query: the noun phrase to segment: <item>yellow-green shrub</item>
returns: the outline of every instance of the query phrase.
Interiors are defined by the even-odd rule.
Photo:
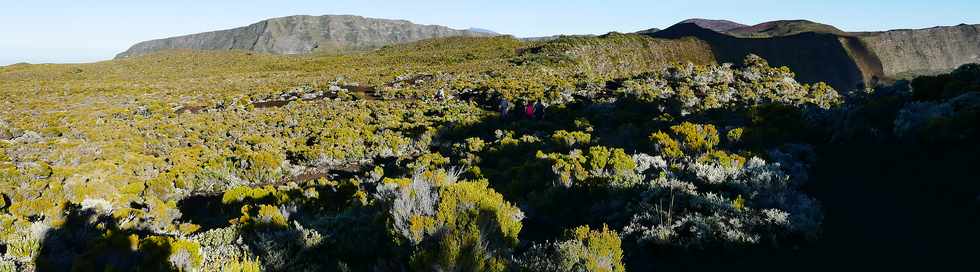
[[[487,181],[460,182],[439,188],[440,199],[433,225],[441,226],[442,234],[437,240],[425,242],[419,247],[423,248],[432,247],[418,252],[412,256],[413,266],[421,270],[436,269],[441,270],[486,271],[505,271],[508,263],[507,254],[518,242],[518,235],[522,227],[523,213],[515,206],[504,200],[502,195],[489,188]],[[422,220],[418,220],[421,226],[430,225]]]
[[[622,261],[623,257],[623,252],[621,246],[621,241],[617,233],[604,225],[601,230],[593,230],[586,226],[582,226],[574,229],[570,235],[573,242],[569,243],[563,243],[560,247],[565,259],[577,259],[576,265],[574,265],[576,271],[617,272],[625,271],[625,267]]]
[[[694,152],[706,152],[711,150],[720,142],[718,133],[714,126],[710,124],[701,125],[687,122],[682,123],[671,127],[673,134],[679,137],[684,148]]]
[[[196,242],[181,239],[177,239],[170,242],[170,256],[168,259],[173,266],[179,271],[196,271],[201,266],[203,257],[202,256],[201,246]]]
[[[658,131],[650,136],[651,140],[660,153],[669,158],[680,158],[684,156],[683,152],[680,148],[680,144],[666,133]]]
[[[585,181],[589,176],[588,170],[583,166],[588,162],[588,158],[582,154],[582,152],[578,150],[574,150],[568,154],[564,154],[554,153],[546,154],[541,151],[537,151],[536,158],[550,160],[552,163],[552,171],[558,175],[558,180],[560,184],[566,187],[571,187],[577,181]]]
[[[222,196],[222,203],[227,204],[241,203],[247,200],[252,201],[261,201],[275,194],[279,194],[277,190],[271,186],[267,186],[258,188],[253,188],[246,186],[238,186],[229,189],[224,192]]]
[[[251,205],[246,205],[242,206],[241,211],[242,215],[238,218],[231,221],[231,223],[247,226],[270,227],[275,228],[279,228],[287,226],[287,219],[276,206],[262,204],[256,207]]]
[[[243,179],[256,183],[271,182],[277,181],[283,175],[282,164],[285,159],[283,154],[266,151],[248,151],[239,153],[238,159],[246,162],[247,167],[240,170]]]
[[[741,140],[744,130],[743,128],[736,128],[729,130],[726,134],[726,138],[729,143],[739,143]]]
[[[552,140],[556,142],[564,144],[565,146],[572,147],[580,145],[588,144],[591,140],[591,136],[588,132],[574,131],[570,132],[563,130],[558,130],[552,134]]]
[[[747,159],[744,157],[737,154],[733,154],[726,152],[722,150],[717,150],[707,153],[706,153],[699,158],[699,161],[704,162],[709,162],[716,163],[726,168],[740,168],[746,163]]]
[[[229,262],[222,266],[221,271],[224,272],[258,272],[262,271],[261,263],[257,260],[252,260],[248,259],[242,260],[237,260],[237,259]]]

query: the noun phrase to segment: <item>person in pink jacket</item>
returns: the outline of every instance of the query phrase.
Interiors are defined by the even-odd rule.
[[[533,119],[535,116],[535,108],[533,103],[527,103],[525,106],[525,113],[527,118],[529,119]]]

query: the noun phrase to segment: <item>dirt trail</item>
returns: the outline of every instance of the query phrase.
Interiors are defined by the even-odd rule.
[[[408,101],[421,100],[417,98],[386,98],[378,94],[377,88],[372,86],[352,85],[345,85],[340,88],[347,90],[348,94],[358,100],[381,101],[379,100],[390,101]],[[313,97],[302,97],[303,94],[297,94],[301,96],[295,96],[285,99],[281,99],[253,102],[252,105],[256,108],[276,108],[285,106],[295,101],[316,101],[328,99],[335,99],[340,97],[339,92],[324,92]],[[189,113],[194,114],[208,110],[208,107],[197,105],[185,105],[175,111],[179,114]]]
[[[334,99],[339,97],[338,92],[325,92],[321,95],[310,98],[301,98],[282,100],[277,100],[257,102],[253,103],[254,108],[273,108],[285,106],[294,101],[300,100],[303,101],[314,101],[328,99]],[[371,86],[364,86],[346,85],[340,87],[350,92],[350,95],[362,100],[385,100],[384,98],[376,94],[376,88]]]

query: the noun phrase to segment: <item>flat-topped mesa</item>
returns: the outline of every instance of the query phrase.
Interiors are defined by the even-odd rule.
[[[317,52],[343,52],[376,48],[387,45],[412,42],[426,39],[459,36],[477,37],[498,35],[483,31],[459,30],[437,25],[421,25],[402,20],[375,19],[349,15],[326,15],[324,16],[291,16],[266,20],[244,27],[141,42],[133,46],[128,50],[117,55],[116,59],[142,55],[158,51],[172,49],[221,50],[231,50],[236,49],[277,54],[297,54]]]

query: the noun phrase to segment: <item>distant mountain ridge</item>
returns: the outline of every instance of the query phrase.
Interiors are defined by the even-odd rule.
[[[376,19],[350,15],[337,15],[309,16],[301,15],[269,19],[244,27],[188,35],[141,42],[116,56],[116,59],[142,55],[162,50],[173,49],[224,50],[238,49],[277,54],[296,54],[316,52],[341,52],[376,48],[391,44],[404,43],[433,38],[460,36],[478,37],[499,35],[492,31],[480,29],[466,30],[459,30],[437,25],[420,25],[404,20]]]
[[[769,22],[748,26],[728,21],[694,19],[683,21],[669,28],[648,35],[658,38],[674,39],[692,37],[705,41],[710,45],[717,61],[738,63],[748,54],[757,54],[777,66],[787,66],[797,73],[799,79],[804,82],[826,82],[841,91],[872,86],[885,82],[917,76],[948,72],[963,64],[980,62],[980,25],[962,25],[911,30],[897,30],[878,32],[846,32],[832,26],[804,20],[786,20]]]
[[[919,29],[908,29],[877,32],[847,32],[830,25],[804,20],[784,20],[767,22],[749,26],[728,20],[688,19],[663,30],[653,28],[635,33],[665,39],[696,38],[711,46],[691,48],[690,50],[708,50],[717,62],[740,63],[748,53],[761,56],[776,66],[787,66],[797,73],[798,79],[805,83],[826,82],[841,91],[872,86],[910,77],[948,72],[965,63],[980,63],[980,25],[962,25]],[[277,54],[296,54],[318,52],[345,52],[377,48],[387,45],[412,42],[425,39],[459,36],[480,37],[500,35],[493,31],[477,28],[461,30],[435,25],[419,25],[403,20],[375,19],[349,15],[327,15],[323,16],[294,16],[270,19],[243,27],[142,42],[119,54],[117,58],[137,56],[168,49],[222,50],[238,49]],[[564,35],[523,38],[520,40],[540,42],[555,40]],[[594,35],[577,35],[588,38]]]
[[[472,28],[468,28],[467,31],[479,33],[494,35],[499,35],[501,34],[492,30],[480,28],[470,27]]]
[[[722,32],[733,36],[751,38],[755,37],[762,38],[794,35],[808,32],[825,33],[844,34],[845,32],[833,26],[818,23],[806,20],[781,20],[766,22],[751,26],[746,26],[727,30]]]
[[[680,22],[677,24],[688,24],[686,23],[694,24],[700,27],[708,29],[719,32],[723,32],[749,26],[731,21],[725,20],[717,20],[696,18],[693,19],[688,19]]]
[[[641,30],[633,33],[640,34],[652,34],[661,31],[661,29],[657,28],[651,28],[649,29]]]

